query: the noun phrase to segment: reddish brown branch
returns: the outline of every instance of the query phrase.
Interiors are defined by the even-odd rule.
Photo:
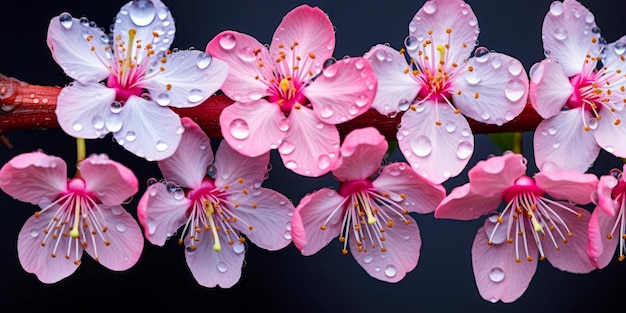
[[[0,136],[16,130],[31,129],[54,128],[59,127],[55,114],[55,108],[60,87],[32,85],[0,74]],[[197,107],[184,109],[174,109],[179,115],[189,117],[199,124],[210,137],[221,138],[221,133],[219,122],[219,115],[222,110],[233,102],[230,98],[222,95],[214,95]],[[469,123],[474,133],[495,133],[533,131],[542,119],[528,103],[525,109],[517,118],[501,126],[484,124],[470,119]],[[395,140],[395,135],[400,117],[391,118],[380,114],[372,108],[371,110],[351,121],[338,125],[339,132],[344,136],[352,130],[368,126],[376,126],[388,140]]]

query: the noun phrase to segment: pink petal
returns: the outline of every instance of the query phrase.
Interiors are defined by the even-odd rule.
[[[549,118],[558,114],[574,91],[574,89],[565,73],[560,65],[552,59],[548,58],[536,64],[531,72],[530,93],[529,97],[531,104],[540,116],[544,118]]]
[[[154,245],[163,246],[166,240],[176,232],[180,226],[186,223],[187,219],[187,210],[192,204],[188,198],[184,197],[177,199],[173,193],[168,192],[164,184],[157,183],[150,186],[143,195],[138,204],[137,209],[138,220],[143,228],[145,238]]]
[[[47,35],[47,43],[52,53],[54,60],[59,64],[66,74],[76,80],[84,83],[101,81],[107,78],[111,73],[107,68],[107,64],[103,64],[103,61],[108,60],[104,56],[106,44],[100,40],[105,35],[101,29],[96,27],[84,27],[78,18],[71,18],[71,20],[65,20],[61,22],[61,15],[52,18],[49,24]],[[85,35],[91,36],[92,40],[89,41],[85,39]]]
[[[491,157],[485,160],[479,161],[468,173],[468,177],[471,184],[472,192],[488,197],[501,195],[508,188],[512,186],[517,178],[525,175],[526,171],[526,160],[522,155],[513,153],[505,153],[504,155]]]
[[[601,269],[607,266],[613,258],[620,238],[614,236],[612,231],[616,221],[616,217],[612,217],[608,215],[602,210],[601,211],[597,206],[592,213],[588,226],[588,235],[589,237],[586,250],[592,264],[597,268]],[[610,234],[612,236],[610,240],[607,236]]]
[[[306,97],[311,103],[318,118],[326,123],[335,124],[339,124],[351,120],[364,113],[368,110],[376,94],[377,81],[375,73],[367,60],[359,57],[345,58],[324,69],[323,73],[314,80],[311,84],[304,88],[303,92]]]
[[[534,178],[538,186],[555,199],[562,200],[566,200],[578,204],[584,205],[592,202],[592,194],[597,190],[598,179],[595,174],[587,173],[583,173],[571,170],[569,171],[545,171],[535,174]]]
[[[313,111],[306,108],[302,108],[292,110],[289,118],[291,126],[284,140],[278,149],[284,164],[287,168],[300,175],[311,177],[317,177],[326,174],[333,168],[338,156],[340,139],[338,129],[333,125],[324,123],[318,120]]]
[[[164,70],[153,76],[149,79],[141,82],[142,87],[148,89],[152,97],[160,106],[170,106],[178,108],[194,107],[201,104],[205,100],[220,89],[226,78],[228,73],[228,65],[223,61],[216,59],[204,52],[198,51],[179,51],[171,54],[166,63],[160,65]]]
[[[57,99],[57,105],[55,111],[59,124],[64,131],[70,136],[90,139],[102,137],[111,131],[110,129],[118,130],[114,124],[116,117],[111,111],[111,105],[115,100],[115,90],[107,88],[103,85],[98,83],[84,84],[75,82],[70,85],[62,89]]]
[[[603,55],[602,64],[608,67],[610,72],[620,69],[622,73],[626,71],[626,61],[621,60],[621,57],[625,55],[624,47],[626,47],[626,34],[614,42],[608,44],[605,48],[606,53]]]
[[[517,59],[504,54],[492,52],[479,57],[470,58],[464,66],[472,67],[472,71],[465,72],[451,81],[451,89],[461,91],[460,96],[457,91],[452,93],[453,102],[463,115],[484,123],[501,125],[510,121],[521,113],[527,103],[528,89],[528,79],[523,66]]]
[[[203,232],[196,235],[200,239],[195,250],[185,249],[185,255],[187,264],[198,284],[207,287],[214,287],[219,285],[222,288],[229,288],[235,285],[239,281],[245,253],[243,249],[233,249],[229,246],[222,247],[221,251],[217,252],[213,248],[215,240],[210,232]],[[224,238],[220,238],[222,243],[228,242]],[[235,237],[239,234],[231,234]]]
[[[207,53],[217,59],[225,61],[229,65],[228,76],[220,89],[230,98],[239,102],[249,102],[258,100],[263,97],[268,95],[267,81],[273,78],[274,60],[270,55],[268,49],[262,44],[254,38],[246,34],[230,31],[224,31],[216,36],[207,44],[206,51]]]
[[[376,75],[378,83],[376,94],[371,106],[383,115],[388,115],[406,110],[403,106],[408,106],[416,97],[421,89],[421,85],[412,77],[412,69],[409,67],[405,56],[392,48],[380,44],[371,48],[364,56],[369,62]]]
[[[411,212],[415,212],[424,214],[433,212],[444,198],[446,194],[445,188],[439,184],[435,184],[417,174],[405,162],[397,162],[385,166],[380,174],[372,183],[373,187],[381,194],[400,195],[404,195],[404,197],[400,196],[401,201],[397,201],[399,205]]]
[[[257,188],[252,190],[248,194],[242,193],[235,193],[228,198],[230,201],[239,203],[239,206],[231,209],[238,218],[239,231],[242,233],[256,245],[264,249],[271,250],[279,250],[291,243],[291,218],[295,208],[288,198],[280,193],[270,189],[264,188]],[[247,225],[252,226],[250,230]]]
[[[310,194],[305,195],[300,201],[295,210],[292,221],[292,238],[295,245],[305,257],[316,253],[331,242],[331,240],[339,236],[341,231],[341,224],[344,213],[344,205],[347,199],[342,197],[334,190],[327,188],[323,188]],[[325,225],[325,229],[321,229],[322,225]]]
[[[474,139],[467,120],[461,114],[457,114],[447,105],[439,104],[428,101],[417,107],[416,111],[409,110],[404,113],[401,120],[401,128],[396,132],[400,149],[409,164],[420,174],[435,183],[441,183],[458,174],[464,169],[473,153],[474,149]],[[438,120],[441,124],[437,125]]]
[[[394,228],[388,228],[384,234],[386,239],[381,246],[376,248],[368,247],[364,247],[360,253],[354,237],[349,239],[350,245],[350,250],[357,262],[372,277],[384,281],[392,283],[402,280],[408,272],[412,271],[416,266],[419,260],[421,244],[422,243],[418,226],[412,217],[406,217],[410,224],[405,224],[405,222],[396,215],[391,217],[394,222]],[[385,252],[381,252],[381,247],[386,248]]]
[[[215,184],[220,187],[228,184],[235,188],[245,188],[251,186],[257,186],[263,181],[268,170],[269,158],[269,153],[265,153],[255,157],[247,157],[232,149],[226,141],[221,141],[216,153],[216,159],[214,164],[217,172],[215,180]],[[242,185],[238,187],[241,183]]]
[[[272,39],[270,50],[271,56],[275,59],[279,57],[279,51],[283,51],[286,55],[285,60],[289,68],[293,68],[294,64],[292,63],[296,56],[307,57],[312,53],[315,55],[315,59],[311,61],[310,67],[302,70],[305,72],[312,71],[314,75],[318,74],[321,69],[323,61],[331,57],[335,46],[335,35],[333,26],[327,15],[322,10],[317,7],[311,7],[307,5],[300,5],[286,14],[277,28]],[[286,48],[293,45],[297,43],[296,48],[292,50]],[[281,49],[280,45],[286,47]]]
[[[435,218],[440,218],[460,220],[472,220],[495,210],[496,210],[502,201],[501,195],[496,195],[489,198],[471,191],[470,183],[454,188],[442,201],[435,210],[434,215]]]
[[[589,10],[577,1],[573,0],[566,0],[561,4],[553,4],[543,20],[542,35],[544,51],[549,51],[549,55],[556,58],[568,77],[580,74],[586,59],[586,55],[599,56],[599,46],[598,41],[592,44],[592,38],[596,38],[600,35],[593,31],[596,24],[592,14]]]
[[[146,100],[143,98],[131,96],[118,114],[119,122],[117,131],[111,130],[117,142],[130,152],[149,161],[158,161],[166,158],[172,155],[178,147],[181,135],[184,130],[181,124],[179,116],[169,108],[160,106],[155,102]]]
[[[610,175],[605,175],[600,177],[597,186],[597,190],[598,204],[596,208],[601,210],[607,215],[611,216],[615,216],[617,213],[619,205],[619,202],[614,200],[612,196],[612,190],[618,185],[618,180],[614,177]]]
[[[41,152],[34,152],[30,153],[25,153],[15,156],[0,168],[0,188],[10,196],[20,201],[35,204],[53,201],[58,196],[66,190],[67,184],[67,170],[65,161],[59,157],[47,155]]]
[[[581,111],[575,108],[574,110],[564,111],[555,116],[545,120],[540,123],[534,133],[534,142],[535,162],[538,168],[544,170],[544,167],[553,168],[558,168],[566,170],[574,170],[585,172],[591,165],[598,156],[600,149],[591,131],[585,131],[581,122]]]
[[[381,162],[387,151],[388,145],[384,136],[374,127],[368,127],[357,129],[349,133],[345,138],[341,147],[341,154],[336,166],[332,171],[334,176],[340,181],[346,182],[353,180],[361,180],[367,178],[379,170]]]
[[[493,302],[501,301],[507,303],[513,302],[523,295],[536,271],[537,267],[537,257],[538,253],[536,245],[532,244],[528,244],[529,255],[533,257],[534,261],[528,261],[524,260],[517,264],[515,260],[515,245],[511,243],[507,243],[487,245],[488,238],[482,226],[477,232],[472,248],[472,266],[477,287],[482,298],[488,301]]]
[[[478,22],[474,13],[470,6],[462,0],[431,0],[425,2],[409,24],[409,38],[420,43],[416,46],[421,47],[422,41],[426,39],[431,40],[433,46],[450,44],[447,55],[446,63],[451,64],[452,62],[461,63],[470,56],[478,36],[479,30]],[[410,56],[420,63],[427,55],[430,60],[438,63],[440,60],[439,53],[434,49],[423,49],[424,56],[417,56],[417,50],[414,46],[409,44],[407,50]],[[446,31],[450,29],[450,34]],[[423,68],[424,64],[419,64]],[[432,34],[428,33],[432,30]]]
[[[289,122],[284,116],[284,114],[276,104],[270,103],[263,99],[254,102],[246,103],[237,102],[223,109],[220,115],[220,124],[223,136],[230,146],[242,154],[251,157],[257,156],[276,148],[282,141],[285,136],[285,132],[290,128]]]
[[[51,284],[57,282],[73,273],[79,267],[74,263],[76,246],[72,246],[70,259],[65,258],[68,249],[68,240],[59,239],[56,248],[56,257],[50,257],[55,248],[55,241],[50,240],[44,247],[41,243],[45,235],[43,231],[48,225],[55,213],[55,207],[49,210],[44,211],[37,217],[31,216],[26,222],[19,233],[17,245],[19,261],[25,271],[37,275],[38,279],[44,283]],[[78,249],[78,260],[81,259],[83,248],[79,244]]]
[[[594,133],[595,138],[599,146],[603,148],[606,151],[617,157],[626,158],[626,145],[622,144],[626,141],[626,123],[622,122],[626,120],[626,110],[615,110],[617,111],[602,115],[603,119],[598,122],[598,126]],[[616,125],[616,119],[622,121]],[[626,95],[621,96],[626,99]],[[609,108],[603,108],[606,110]]]
[[[105,267],[115,271],[121,271],[126,270],[135,265],[141,255],[144,244],[144,238],[137,222],[125,209],[120,206],[106,207],[100,206],[100,211],[109,227],[107,232],[103,233],[104,238],[111,244],[105,245],[103,240],[95,239],[95,248],[93,242],[87,241],[87,246],[84,250]]]
[[[87,190],[96,194],[99,200],[106,206],[111,206],[120,204],[135,194],[138,190],[138,183],[137,179],[132,171],[123,165],[110,159],[106,156],[94,154],[81,162],[78,167],[81,175],[85,182]]]
[[[553,205],[549,205],[557,211],[569,229],[573,236],[567,238],[567,243],[563,243],[560,238],[558,233],[552,232],[560,249],[558,251],[547,237],[542,243],[545,255],[549,262],[555,267],[561,270],[573,273],[587,273],[595,269],[588,257],[586,250],[588,239],[588,226],[590,219],[590,214],[587,210],[575,207],[565,202],[558,202],[562,205],[567,206],[583,215],[580,218],[576,215],[559,208]]]
[[[182,135],[179,145],[175,153],[171,156],[158,162],[158,166],[166,180],[173,182],[179,186],[187,188],[199,188],[207,172],[207,167],[213,163],[214,157],[211,148],[211,143],[209,138],[205,133],[194,121],[186,117],[182,117],[181,123],[185,130]]]

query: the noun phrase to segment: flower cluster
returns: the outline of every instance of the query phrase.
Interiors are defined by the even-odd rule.
[[[173,237],[181,245],[190,273],[200,286],[230,288],[239,282],[249,241],[259,248],[275,252],[292,244],[304,256],[312,256],[338,238],[341,254],[350,254],[369,276],[392,284],[400,281],[418,266],[422,241],[415,214],[431,214],[438,219],[474,220],[486,216],[471,246],[472,267],[477,289],[484,300],[513,302],[524,294],[536,272],[538,262],[544,260],[560,270],[581,274],[605,267],[614,259],[626,259],[626,179],[618,168],[600,177],[588,171],[602,149],[618,158],[626,158],[626,110],[626,36],[610,44],[601,36],[593,14],[576,0],[553,1],[545,17],[541,34],[546,58],[526,72],[519,59],[476,45],[480,29],[473,9],[463,0],[427,0],[410,21],[403,47],[397,50],[386,44],[376,44],[361,56],[334,57],[335,30],[327,14],[319,8],[301,5],[286,14],[266,46],[250,35],[229,29],[208,40],[205,51],[170,49],[175,35],[174,17],[160,0],[134,0],[121,7],[108,34],[92,22],[63,13],[49,20],[47,43],[55,61],[73,81],[59,91],[55,111],[60,128],[78,141],[76,171],[69,174],[65,160],[39,151],[16,155],[0,169],[0,189],[14,198],[41,208],[28,218],[18,236],[18,257],[23,268],[44,283],[54,283],[72,275],[80,263],[83,251],[110,270],[124,271],[137,264],[146,242],[162,247]],[[498,127],[517,118],[525,110],[534,110],[542,118],[533,134],[534,161],[539,171],[533,173],[519,147],[468,166],[476,145],[470,121]],[[136,206],[137,220],[124,208],[140,190],[134,171],[102,154],[86,155],[84,140],[103,138],[108,135],[136,157],[157,163],[161,178],[149,178]],[[270,153],[275,149],[287,170],[304,177],[332,176],[338,185],[312,190],[300,199],[291,199],[280,192],[263,186],[271,168]],[[201,117],[179,116],[177,109],[202,107],[218,90],[233,101],[216,114],[222,138],[210,138],[200,125]],[[386,162],[392,146],[375,124],[342,133],[338,127],[371,111],[381,118],[394,120],[400,161]],[[468,183],[445,190],[443,183],[467,170]]]

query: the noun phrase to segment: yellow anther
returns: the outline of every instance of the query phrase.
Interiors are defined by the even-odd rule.
[[[280,82],[280,87],[283,92],[287,92],[289,89],[289,81],[287,79],[283,78]]]

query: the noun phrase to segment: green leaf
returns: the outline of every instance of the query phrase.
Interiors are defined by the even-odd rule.
[[[487,134],[487,135],[496,146],[502,150],[502,152],[507,151],[507,150],[514,151],[515,145],[515,138],[514,133],[510,132],[507,132],[503,133],[491,133]]]

